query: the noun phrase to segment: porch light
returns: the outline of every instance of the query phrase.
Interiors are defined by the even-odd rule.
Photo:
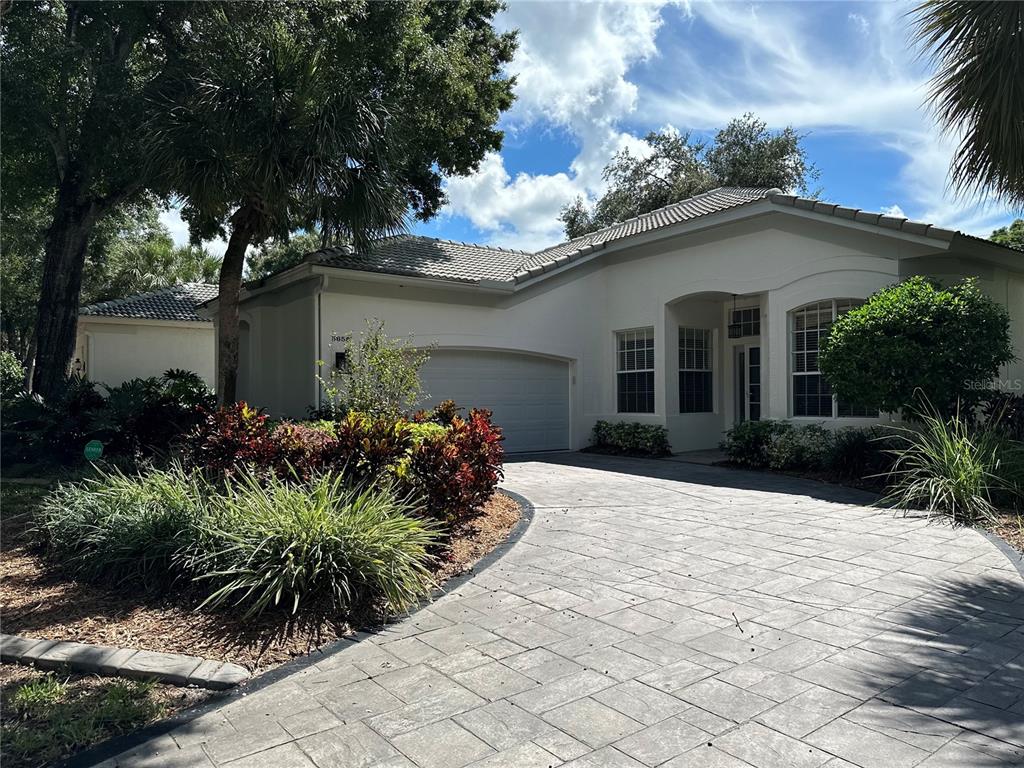
[[[743,336],[743,329],[736,307],[737,296],[733,293],[733,308],[730,315],[730,321],[727,326],[729,339],[740,338]]]

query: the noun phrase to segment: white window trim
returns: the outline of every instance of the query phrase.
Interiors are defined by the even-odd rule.
[[[718,399],[715,393],[715,342],[713,329],[700,328],[688,326],[679,326],[677,332],[678,372],[711,373],[711,409],[704,411],[683,411],[681,401],[678,405],[679,413],[685,415],[709,413],[716,413]],[[706,368],[691,368],[683,366],[683,352],[682,339],[684,331],[703,333],[706,341],[705,354]]]
[[[615,412],[622,414],[650,414],[656,412],[657,406],[656,350],[657,344],[653,326],[642,327],[618,330],[614,332],[615,378]],[[652,393],[654,400],[652,411],[625,411],[619,410],[619,375],[627,373],[651,373],[654,387]],[[654,366],[647,368],[639,368],[627,369],[621,367],[619,341],[628,334],[632,334],[635,340],[641,336],[646,339],[648,333],[652,343],[651,350],[654,356]]]
[[[832,403],[831,416],[808,416],[795,414],[793,381],[795,376],[808,376],[812,375],[821,376],[820,368],[813,372],[807,371],[799,372],[794,370],[794,348],[795,318],[797,313],[812,306],[829,303],[831,310],[831,323],[835,322],[838,317],[838,303],[843,302],[863,303],[866,299],[851,297],[837,297],[806,302],[787,311],[787,358],[788,400],[787,413],[791,419],[813,422],[819,422],[823,420],[833,420],[847,422],[861,421],[874,423],[878,420],[878,416],[840,416],[838,412],[838,397],[832,393]]]

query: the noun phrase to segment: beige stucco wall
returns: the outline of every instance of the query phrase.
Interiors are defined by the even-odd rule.
[[[732,294],[758,299],[762,314],[762,418],[790,418],[788,312],[808,302],[834,298],[863,298],[900,278],[900,264],[937,252],[934,244],[887,237],[871,227],[848,228],[802,216],[773,213],[700,232],[602,254],[587,263],[508,294],[496,295],[352,273],[334,273],[290,289],[254,297],[243,304],[243,311],[264,329],[259,335],[260,383],[251,385],[252,400],[277,413],[300,416],[315,397],[309,362],[317,358],[333,361],[332,336],[362,331],[367,317],[384,319],[388,333],[447,348],[512,350],[562,358],[571,363],[573,389],[571,423],[573,448],[585,446],[596,419],[642,421],[667,425],[675,450],[715,446],[734,417],[728,387],[732,380],[732,344],[724,332]],[[654,414],[616,414],[615,331],[644,327],[655,328],[656,360],[656,406]],[[715,410],[714,414],[678,414],[678,326],[699,327],[704,323],[715,329]],[[1024,281],[1018,276],[1003,282],[1002,294],[1015,296],[1015,333],[1020,345],[1024,295]],[[317,336],[314,320],[320,314],[320,347],[300,353],[303,344]],[[831,425],[867,423],[859,419],[835,419]]]
[[[190,370],[199,374],[212,388],[215,384],[214,367],[214,330],[212,324],[159,322],[114,318],[79,317],[75,356],[81,371],[90,380],[113,387],[126,380],[138,377],[160,376],[167,370],[173,368]]]

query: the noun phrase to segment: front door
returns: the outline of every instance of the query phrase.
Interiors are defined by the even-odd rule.
[[[752,346],[736,345],[734,349],[734,406],[735,422],[740,423],[747,420],[759,421],[761,413],[761,355],[759,346]]]

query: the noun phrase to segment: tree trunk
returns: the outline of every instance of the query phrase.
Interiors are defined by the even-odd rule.
[[[253,204],[247,202],[231,218],[232,230],[220,269],[219,284],[217,336],[217,401],[222,405],[234,403],[237,397],[237,378],[239,350],[239,318],[238,305],[245,254],[252,240],[258,220],[257,210]]]
[[[94,201],[81,202],[77,185],[67,184],[59,188],[53,222],[47,233],[45,248],[45,256],[35,335],[36,351],[33,375],[33,391],[45,398],[53,398],[64,389],[75,347],[77,320],[86,248],[96,219],[97,207]]]

